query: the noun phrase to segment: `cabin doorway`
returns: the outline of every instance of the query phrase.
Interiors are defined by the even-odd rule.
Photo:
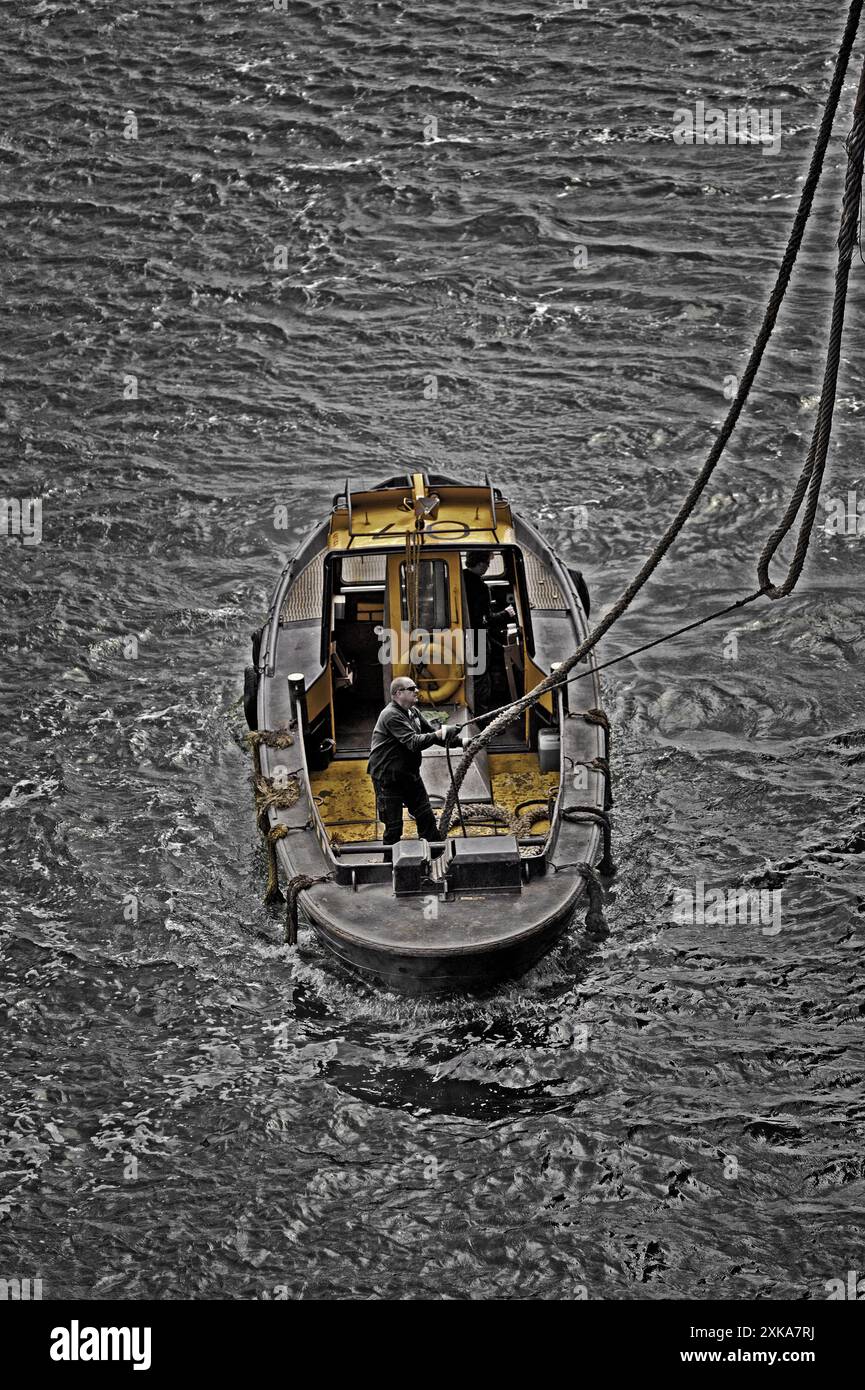
[[[385,693],[385,674],[381,659],[381,637],[385,616],[386,555],[346,555],[334,560],[331,605],[331,665],[334,707],[335,755],[355,758],[368,752],[374,723],[390,695]]]
[[[334,720],[334,757],[355,758],[367,754],[375,721],[390,697],[390,682],[396,677],[410,674],[422,690],[421,713],[441,712],[450,722],[460,722],[516,699],[526,688],[526,660],[522,593],[515,555],[506,549],[436,551],[412,555],[403,550],[382,554],[337,555],[330,558],[331,574],[327,588],[330,613],[330,656]],[[494,740],[503,747],[524,747],[519,725]],[[472,558],[482,553],[489,563],[481,576],[468,573]],[[480,624],[477,611],[479,591],[485,618]]]

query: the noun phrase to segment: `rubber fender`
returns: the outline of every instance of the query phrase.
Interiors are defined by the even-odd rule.
[[[260,667],[260,653],[264,627],[255,630],[251,635],[252,653],[252,661],[255,668]]]
[[[438,686],[428,687],[420,686],[419,703],[435,705],[446,702],[454,696],[463,684],[462,676],[442,682]],[[416,644],[415,651],[415,660],[418,666],[425,674],[432,675],[429,665],[431,655],[430,646],[426,644]]]
[[[258,729],[257,708],[257,699],[259,683],[259,674],[255,667],[249,665],[245,667],[243,700],[244,712],[249,729],[253,731]]]
[[[463,678],[459,677],[431,688],[422,688],[419,698],[421,704],[439,704],[450,700],[463,685]]]
[[[574,582],[580,602],[585,612],[587,618],[590,616],[591,608],[591,599],[587,583],[582,573],[578,570],[568,567],[568,572]]]

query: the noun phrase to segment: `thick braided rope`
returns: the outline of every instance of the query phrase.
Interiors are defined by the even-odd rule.
[[[834,412],[850,268],[857,239],[865,147],[865,72],[863,72],[852,130],[847,142],[848,160],[838,242],[838,260],[827,356],[817,417],[807,458],[783,518],[768,540],[758,562],[758,578],[772,599],[787,596],[796,585],[805,561],[817,508],[828,451]],[[792,527],[807,489],[807,500],[797,539],[796,548],[785,579],[778,585],[772,585],[769,576],[769,566],[782,541]]]
[[[491,823],[505,827],[519,840],[529,835],[536,823],[549,820],[551,813],[548,805],[527,807],[522,813],[510,812],[498,803],[483,803],[462,808],[460,819],[464,825]]]
[[[711,477],[735,428],[760,366],[791,277],[821,174],[853,45],[860,22],[863,0],[852,0],[817,138],[786,249],[748,362],[724,422],[704,464],[676,515],[642,567],[611,608],[572,655],[559,665],[557,670],[508,707],[469,743],[455,772],[443,806],[438,828],[439,838],[446,838],[460,788],[477,753],[546,692],[556,687],[597,643],[627,608],[661,561],[691,514]]]

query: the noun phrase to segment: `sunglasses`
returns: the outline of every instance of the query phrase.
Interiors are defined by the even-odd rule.
[[[414,686],[409,687],[405,686],[400,688],[399,693],[418,693],[418,688]]]

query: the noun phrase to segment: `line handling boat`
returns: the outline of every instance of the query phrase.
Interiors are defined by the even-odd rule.
[[[334,499],[330,516],[308,533],[280,576],[266,622],[253,636],[253,663],[246,671],[244,706],[254,752],[257,811],[270,858],[268,901],[278,900],[278,873],[288,884],[287,939],[294,939],[301,906],[319,938],[345,966],[398,991],[421,994],[476,988],[522,974],[559,940],[592,887],[592,866],[610,873],[608,724],[602,710],[593,650],[584,658],[585,678],[543,694],[477,753],[462,783],[453,822],[442,842],[420,840],[408,815],[398,844],[385,846],[367,766],[371,733],[395,677],[411,676],[420,688],[421,713],[461,726],[464,744],[478,730],[474,720],[527,694],[575,650],[588,633],[589,595],[580,572],[568,568],[487,477],[483,486],[418,471],[354,491],[349,480]],[[437,814],[453,784],[452,750],[438,745],[423,753],[421,775]],[[484,557],[488,626],[474,629],[467,600],[466,565],[481,552]]]
[[[810,163],[786,246],[749,358],[718,434],[682,503],[637,573],[589,634],[589,595],[580,573],[567,567],[496,487],[416,472],[353,492],[348,479],[326,520],[310,532],[280,577],[267,620],[253,638],[253,663],[246,671],[244,706],[254,751],[257,818],[269,851],[267,901],[277,900],[280,867],[287,878],[286,935],[295,940],[300,905],[320,938],[345,965],[402,991],[436,992],[482,986],[524,972],[561,937],[582,897],[588,897],[587,930],[601,935],[598,875],[614,872],[610,854],[609,725],[600,707],[596,644],[629,607],[675,542],[724,454],[763,361],[810,217],[862,11],[861,0],[850,5]],[[763,598],[782,600],[795,590],[809,550],[831,438],[850,271],[859,237],[865,146],[865,68],[863,63],[849,133],[831,313],[820,401],[810,446],[781,521],[768,536],[757,562],[759,589],[605,663],[623,661]],[[442,806],[436,842],[419,841],[411,824],[392,848],[380,840],[372,785],[366,773],[370,735],[396,676],[412,676],[427,707],[442,710],[449,724],[465,725],[464,754],[454,774],[448,746],[424,751],[422,774],[433,804]],[[467,599],[466,576],[477,553],[487,561],[483,583],[485,651],[466,639],[479,628]],[[771,581],[770,565],[801,514],[795,549],[781,582]]]

